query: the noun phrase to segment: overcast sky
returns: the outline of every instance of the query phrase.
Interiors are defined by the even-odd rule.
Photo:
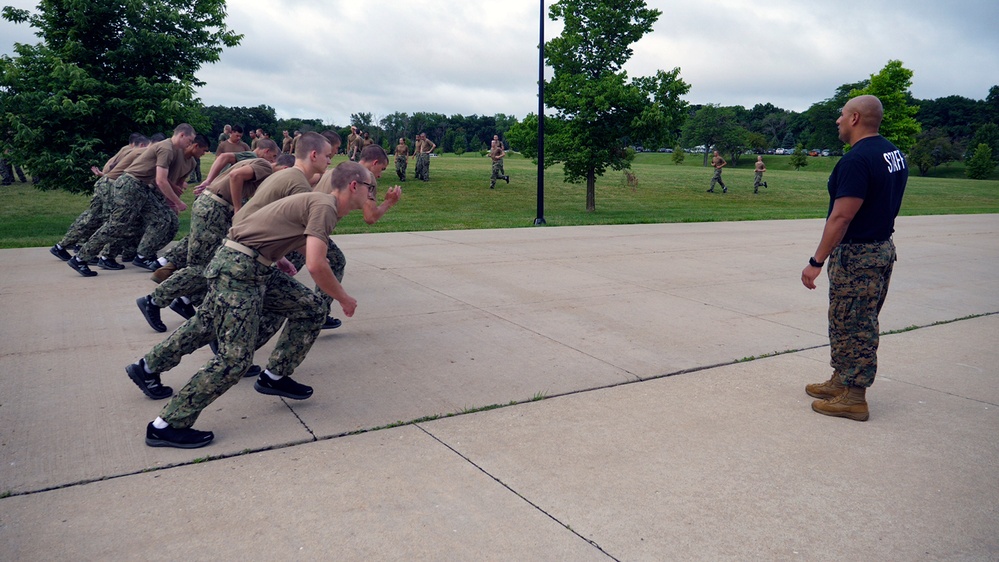
[[[316,118],[344,126],[352,113],[372,113],[377,120],[395,111],[472,115],[511,114],[519,118],[537,110],[538,45],[540,2],[523,0],[411,0],[407,2],[380,0],[240,0],[228,3],[228,26],[245,37],[239,47],[222,51],[221,62],[203,67],[198,76],[207,83],[197,93],[206,105],[275,107],[278,117]],[[920,100],[955,95],[984,100],[991,86],[999,83],[999,3],[995,0],[908,1],[852,0],[832,2],[708,0],[693,2],[650,0],[648,5],[663,12],[652,32],[634,45],[634,55],[625,67],[630,76],[644,76],[679,66],[681,78],[693,87],[685,99],[691,103],[751,106],[766,102],[797,112],[832,96],[838,86],[865,79],[896,58],[914,73],[911,93]],[[0,21],[0,53],[10,53],[14,42],[38,42],[29,28]],[[546,41],[561,32],[560,23],[545,19]],[[34,8],[38,1],[0,0],[0,5]]]

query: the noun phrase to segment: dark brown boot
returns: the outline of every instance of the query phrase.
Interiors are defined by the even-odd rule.
[[[850,386],[847,391],[833,398],[826,400],[817,400],[812,403],[812,409],[816,412],[824,415],[847,418],[857,421],[867,421],[869,417],[868,405],[865,398],[866,387]]]
[[[828,399],[836,397],[845,391],[847,387],[841,382],[838,374],[834,372],[830,380],[820,383],[815,383],[806,385],[806,394],[814,398],[823,399]]]

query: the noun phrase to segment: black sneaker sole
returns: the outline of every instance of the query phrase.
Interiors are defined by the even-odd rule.
[[[80,264],[74,258],[66,262],[71,268],[79,274],[84,277],[89,277],[98,276],[97,272],[95,272],[89,269],[86,264]]]
[[[102,261],[98,261],[97,265],[102,269],[107,270],[122,270],[126,267],[121,264],[116,262]]]
[[[261,385],[259,379],[253,384],[256,391],[263,394],[277,396],[297,400],[305,400],[312,396],[311,392],[305,395],[297,395],[289,393],[289,392]]]
[[[54,247],[49,249],[50,253],[59,259],[63,261],[67,261],[73,257],[64,250],[60,253],[58,249]]]
[[[168,398],[173,395],[173,388],[160,384],[160,392],[155,392],[146,385],[145,373],[141,366],[133,363],[124,368],[129,377],[139,388],[145,395],[151,399],[158,400]]]
[[[170,440],[152,438],[147,436],[145,440],[146,445],[152,447],[169,447],[187,449],[191,449],[203,447],[208,445],[214,440],[212,439],[191,443],[185,443],[169,441]]]
[[[147,308],[147,297],[141,297],[135,301],[137,306],[151,328],[158,332],[163,333],[167,331],[166,326],[159,319],[159,324],[155,323]]]

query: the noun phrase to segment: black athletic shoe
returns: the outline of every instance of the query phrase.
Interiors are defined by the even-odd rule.
[[[160,309],[151,301],[151,296],[147,295],[136,300],[136,304],[151,327],[156,331],[161,333],[167,331],[167,327],[162,323],[160,315]]]
[[[713,188],[710,189],[706,190],[706,192],[711,193],[715,192]]]
[[[267,374],[261,373],[258,377],[254,385],[255,390],[263,394],[272,395],[298,400],[303,400],[309,398],[312,394],[314,390],[310,387],[293,381],[290,377],[286,376],[276,380],[271,379]]]
[[[768,188],[767,182],[764,182],[763,184],[765,188]]]
[[[132,264],[138,267],[141,267],[151,271],[155,272],[160,266],[155,255],[149,258],[142,258],[137,256],[132,260]]]
[[[147,426],[146,437],[145,441],[148,446],[153,447],[170,447],[190,449],[202,447],[208,445],[214,438],[214,434],[209,431],[201,431],[190,428],[174,428],[169,426],[163,429],[156,429],[151,421]]]
[[[192,304],[183,302],[180,298],[174,300],[170,303],[169,308],[185,319],[189,319],[196,315],[196,309]]]
[[[173,393],[172,387],[162,385],[159,373],[150,374],[145,372],[144,364],[144,360],[140,358],[139,362],[128,365],[125,369],[130,379],[151,399],[162,399],[170,397]]]
[[[249,367],[242,377],[246,378],[253,377],[257,377],[262,374],[263,370],[259,365],[254,364]]]
[[[509,175],[507,175],[503,177],[508,185],[510,181],[510,177]]]
[[[66,249],[62,248],[55,244],[49,251],[53,255],[63,261],[69,261],[72,257]]]
[[[75,256],[67,260],[67,264],[78,273],[82,276],[87,277],[91,277],[99,275],[90,269],[87,264],[82,262]]]
[[[107,258],[100,257],[97,264],[101,268],[107,270],[122,270],[125,266],[116,261],[113,257]]]
[[[328,316],[321,329],[334,329],[340,327],[342,324],[341,320],[338,319],[331,316]]]

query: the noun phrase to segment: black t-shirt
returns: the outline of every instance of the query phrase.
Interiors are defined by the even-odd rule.
[[[867,137],[856,143],[846,155],[836,164],[828,182],[828,189],[830,196],[829,215],[836,199],[842,197],[855,197],[863,199],[863,203],[847,229],[844,240],[880,241],[889,239],[894,231],[894,221],[899,212],[908,176],[907,162],[901,152],[883,136]]]

